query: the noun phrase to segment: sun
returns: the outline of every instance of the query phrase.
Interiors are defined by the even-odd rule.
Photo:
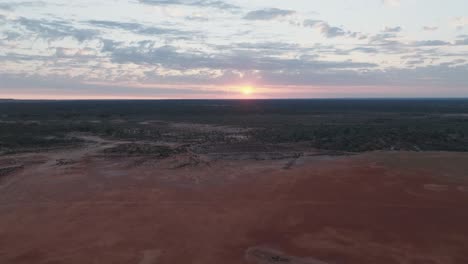
[[[254,91],[253,87],[251,86],[244,86],[241,88],[241,92],[245,95],[251,95]]]

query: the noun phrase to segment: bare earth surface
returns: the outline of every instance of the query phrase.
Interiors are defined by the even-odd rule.
[[[125,263],[146,264],[169,263],[220,264],[259,263],[330,264],[468,264],[468,154],[437,152],[377,152],[348,156],[309,155],[304,153],[290,157],[263,159],[237,158],[227,155],[216,155],[183,153],[167,157],[103,155],[103,150],[123,144],[88,136],[89,143],[79,148],[38,153],[4,156],[0,158],[0,247],[0,263],[78,264],[89,263]]]

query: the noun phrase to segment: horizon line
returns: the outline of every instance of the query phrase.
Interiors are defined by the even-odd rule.
[[[468,96],[466,97],[321,97],[299,98],[147,98],[149,99],[141,98],[79,98],[73,99],[69,98],[49,99],[45,98],[37,99],[29,98],[25,99],[11,98],[0,98],[0,102],[27,101],[197,101],[206,100],[215,101],[219,100],[230,101],[240,101],[255,100],[259,101],[278,100],[410,100],[433,99],[439,100],[456,99],[464,99],[468,100]]]

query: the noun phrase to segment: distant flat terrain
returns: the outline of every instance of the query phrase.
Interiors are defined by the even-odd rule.
[[[75,138],[67,136],[72,132],[86,132],[118,139],[145,140],[158,141],[211,142],[232,143],[236,136],[247,137],[251,142],[272,144],[305,142],[312,148],[340,151],[360,152],[382,150],[429,151],[468,151],[468,99],[328,99],[316,100],[199,100],[119,101],[13,101],[0,104],[0,153],[7,153],[61,147],[78,143]]]

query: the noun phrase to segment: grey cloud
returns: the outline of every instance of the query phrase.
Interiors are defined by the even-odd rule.
[[[380,51],[376,48],[368,47],[357,47],[359,48],[355,48],[350,51],[355,51],[365,53],[377,53]]]
[[[0,9],[3,10],[13,10],[13,8],[11,4],[9,3],[0,3]]]
[[[16,2],[0,3],[0,9],[10,11],[23,6],[29,7],[36,6],[41,6],[45,5],[45,3],[41,1],[28,1],[24,2]]]
[[[215,8],[225,10],[231,10],[231,11],[240,9],[240,7],[235,5],[229,4],[223,1],[215,0],[139,0],[139,2],[144,4],[151,5],[167,6],[172,5],[183,5],[197,7],[202,7]]]
[[[244,19],[249,20],[270,20],[295,14],[296,12],[292,10],[287,10],[275,8],[266,8],[268,9],[264,9],[252,11],[247,13],[244,17]]]
[[[326,37],[331,38],[347,35],[346,31],[341,28],[328,25],[329,24],[322,24],[320,28],[321,31]]]
[[[181,37],[185,38],[189,36],[193,36],[196,32],[192,32],[175,29],[150,26],[146,26],[138,23],[125,22],[121,22],[101,20],[91,20],[86,22],[94,26],[110,29],[123,30],[138,34],[145,35],[172,35]]]
[[[15,21],[17,23],[27,30],[35,33],[42,38],[50,40],[62,39],[68,37],[74,38],[80,42],[81,42],[95,38],[98,34],[98,32],[94,30],[86,29],[79,29],[72,25],[67,22],[55,20],[54,21],[50,21],[42,19],[39,20],[22,17]]]
[[[116,29],[120,29],[132,31],[141,29],[142,27],[141,25],[137,23],[119,22],[110,21],[98,20],[91,20],[87,22],[92,25],[107,28]]]
[[[200,16],[186,16],[185,19],[191,21],[196,21],[205,22],[210,20],[206,17]]]
[[[397,37],[395,33],[379,33],[381,34],[374,35],[369,38],[369,43],[372,45],[378,46],[379,48],[388,53],[397,53],[401,52],[405,50],[406,46],[395,38]]]
[[[307,27],[316,28],[326,37],[329,38],[333,38],[343,36],[351,37],[352,38],[365,39],[367,36],[359,32],[352,32],[344,29],[340,27],[332,26],[326,22],[321,20],[315,20],[309,19],[303,21],[303,26]]]
[[[4,55],[0,55],[0,59],[3,61],[13,61],[17,62],[26,61],[42,61],[46,60],[50,58],[49,56],[33,55],[18,54],[18,53],[9,52]]]
[[[62,47],[59,47],[55,48],[55,57],[61,59],[72,59],[76,60],[85,59],[96,58],[98,57],[94,54],[95,50],[90,48],[86,48],[82,50],[76,50],[71,49]],[[82,54],[82,52],[80,51],[84,51],[91,52],[88,54]]]
[[[305,20],[302,24],[306,27],[311,27],[318,28],[321,33],[328,38],[332,38],[340,36],[343,36],[347,34],[346,31],[341,28],[337,27],[330,26],[329,24],[323,21],[319,20]]]
[[[22,35],[20,33],[12,31],[5,31],[1,33],[4,36],[0,40],[3,40],[10,41],[19,39]]]
[[[183,70],[202,68],[229,70],[255,70],[270,71],[285,70],[292,71],[302,69],[314,69],[318,70],[335,69],[364,68],[375,67],[378,65],[371,63],[363,63],[348,61],[339,62],[317,61],[306,61],[298,59],[284,59],[259,55],[255,56],[251,53],[243,54],[242,52],[234,51],[229,54],[209,54],[197,53],[179,52],[175,47],[169,46],[165,46],[154,48],[149,48],[141,47],[128,47],[118,48],[112,52],[112,58],[114,62],[121,63],[128,63],[152,65],[158,64],[168,68]]]
[[[366,71],[344,70],[329,72],[325,72],[305,70],[300,72],[267,72],[263,73],[262,79],[266,82],[278,85],[342,85],[346,87],[359,86],[372,86],[376,85],[383,86],[410,87],[419,87],[424,90],[431,86],[440,89],[443,94],[444,90],[452,87],[456,88],[456,92],[459,92],[461,88],[468,89],[468,76],[466,73],[468,70],[468,65],[440,65],[432,66],[418,66],[410,68],[392,68],[384,70],[375,69]],[[418,94],[425,93],[422,89]]]
[[[393,33],[380,33],[375,35],[370,38],[371,42],[379,42],[388,41],[389,39],[393,39],[397,37],[397,35]]]
[[[376,94],[381,94],[378,87],[395,87],[407,89],[413,89],[415,95],[430,94],[436,92],[429,87],[436,88],[440,95],[448,96],[448,90],[456,94],[460,94],[461,89],[468,89],[468,65],[446,65],[444,64],[424,66],[421,61],[414,60],[409,67],[401,68],[389,68],[384,70],[375,68],[361,70],[353,69],[331,69],[327,70],[305,69],[307,68],[288,71],[261,71],[258,79],[264,84],[273,84],[279,86],[283,85],[324,86],[341,86],[346,87],[361,86],[376,87]],[[468,96],[468,90],[465,90],[465,96]]]
[[[398,26],[394,27],[387,27],[382,31],[387,32],[395,33],[400,32],[403,30],[402,27]]]
[[[49,70],[56,70],[62,67],[61,70],[66,71],[66,69],[70,69],[76,67],[80,68],[84,66],[84,67],[89,68],[87,64],[91,59],[95,62],[102,58],[96,54],[96,50],[88,48],[82,49],[72,49],[61,47],[52,48],[56,52],[52,55],[35,55],[25,54],[10,52],[4,55],[0,55],[0,59],[4,62],[8,62],[23,63],[26,65],[30,62],[39,63],[43,66],[40,67],[48,67]]]
[[[348,32],[348,35],[349,37],[358,39],[363,40],[368,38],[368,35],[364,34],[360,32]]]
[[[113,40],[107,39],[101,39],[102,46],[101,47],[101,52],[111,52],[115,50],[118,46],[122,44],[122,42],[117,42]]]
[[[276,42],[262,42],[254,43],[245,42],[241,43],[238,43],[234,44],[235,47],[240,48],[248,49],[261,50],[281,50],[279,51],[288,50],[296,50],[300,47],[298,46],[300,45],[292,43]]]
[[[425,57],[420,54],[408,54],[410,55],[406,55],[400,56],[400,59],[404,60],[411,59],[419,59]]]
[[[402,80],[409,84],[417,85],[426,84],[431,86],[440,87],[447,86],[447,85],[463,87],[468,89],[468,76],[466,73],[468,70],[468,65],[453,66],[449,66],[441,64],[439,65],[418,67],[418,68],[412,70],[410,69],[396,69],[389,72],[395,75],[395,77],[399,75],[401,76]]]
[[[308,19],[303,22],[303,26],[308,27],[314,27],[322,23],[326,23],[325,22],[321,20],[316,20]]]
[[[417,41],[412,44],[415,46],[444,46],[451,45],[451,43],[449,42],[444,41],[440,40],[426,40],[422,41]]]
[[[265,41],[267,42],[243,42],[235,43],[227,45],[211,45],[211,47],[216,50],[228,50],[232,53],[241,54],[244,56],[263,57],[281,56],[286,53],[290,53],[297,54],[296,57],[311,58],[318,57],[319,48],[313,47],[303,47],[298,44],[294,43],[283,42]],[[311,52],[315,54],[307,54]]]
[[[416,46],[415,43],[410,44],[404,43],[399,40],[397,34],[393,32],[383,32],[385,33],[380,33],[369,37],[369,45],[378,48],[381,53],[392,54],[396,54],[405,53],[413,51]],[[431,43],[425,43],[421,42],[416,44],[422,45],[426,44],[427,45]]]
[[[454,66],[458,64],[463,64],[467,62],[467,60],[463,59],[457,59],[449,62],[445,62],[440,64],[442,66]]]
[[[468,37],[465,37],[467,38],[457,40],[455,43],[457,45],[468,45]]]
[[[407,65],[412,66],[425,63],[425,60],[423,59],[420,59],[416,60],[410,60],[405,63]]]

